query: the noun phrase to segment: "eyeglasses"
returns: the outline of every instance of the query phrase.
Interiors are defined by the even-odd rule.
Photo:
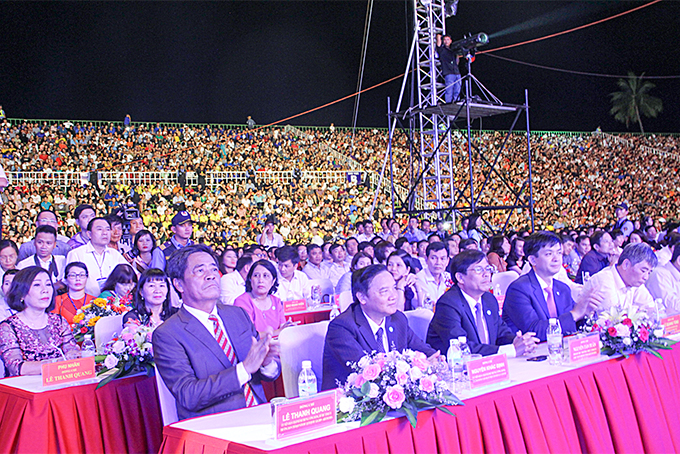
[[[88,276],[88,274],[84,273],[75,274],[73,273],[69,273],[67,276],[67,278],[76,280],[81,279],[86,279]]]
[[[477,274],[484,274],[484,272],[491,274],[494,270],[493,266],[489,265],[485,267],[480,265],[473,268],[469,268],[468,271],[473,271]]]

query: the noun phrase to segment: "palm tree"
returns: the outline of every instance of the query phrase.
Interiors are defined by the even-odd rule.
[[[626,124],[627,129],[632,121],[637,121],[641,132],[644,133],[641,117],[643,115],[648,118],[655,118],[662,110],[662,100],[649,94],[650,90],[656,85],[648,81],[643,81],[644,73],[638,77],[629,70],[627,79],[618,79],[617,84],[621,90],[610,94],[613,106],[610,111],[616,120]]]

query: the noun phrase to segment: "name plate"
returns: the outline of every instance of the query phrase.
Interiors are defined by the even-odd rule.
[[[665,317],[661,319],[661,323],[664,328],[665,334],[670,335],[680,333],[680,314],[676,314],[671,316]]]
[[[283,302],[284,310],[284,314],[303,311],[307,310],[306,299],[300,299],[298,300],[292,300]]]
[[[330,426],[337,424],[336,411],[336,392],[333,390],[303,398],[299,398],[280,404],[275,407],[275,436],[277,440],[283,438],[297,436]]]
[[[89,380],[95,378],[95,358],[92,356],[72,360],[68,360],[50,363],[42,364],[42,383],[44,387],[53,386],[68,383]]]
[[[502,382],[509,380],[509,372],[507,358],[505,354],[496,354],[467,362],[468,374],[470,381],[470,387],[473,389]]]
[[[574,363],[598,357],[600,356],[600,350],[599,335],[597,333],[582,337],[574,337],[569,339],[568,343],[570,362]]]

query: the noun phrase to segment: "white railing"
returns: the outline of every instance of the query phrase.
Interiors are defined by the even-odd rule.
[[[636,145],[630,140],[619,137],[619,136],[606,133],[599,131],[595,131],[592,135],[599,135],[606,139],[611,141],[617,144],[623,144],[629,147],[634,148],[637,146],[638,148],[647,153],[653,154],[664,157],[672,158],[680,161],[680,154],[667,151],[651,147],[645,145]]]

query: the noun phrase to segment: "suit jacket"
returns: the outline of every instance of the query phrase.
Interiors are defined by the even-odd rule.
[[[344,383],[352,370],[346,363],[351,362],[356,362],[366,354],[378,349],[377,341],[359,303],[354,303],[348,309],[331,321],[329,325],[325,340],[323,359],[323,371],[322,390],[337,388],[336,380]],[[406,316],[401,312],[397,311],[393,315],[386,317],[385,324],[389,349],[401,351],[408,349],[424,352],[428,357],[436,352],[419,338],[410,328]]]
[[[182,307],[179,311],[156,329],[153,334],[154,358],[157,368],[168,388],[175,397],[179,419],[183,419],[242,408],[246,406],[243,388],[238,382],[236,367],[231,365],[226,355],[213,336],[199,320]],[[249,317],[241,307],[225,306],[218,304],[218,314],[222,320],[226,331],[235,351],[237,363],[244,360],[252,345],[252,337],[259,337]],[[249,383],[259,402],[267,402],[260,381],[269,379],[258,371],[252,377]]]
[[[546,333],[550,318],[544,294],[533,269],[527,274],[521,276],[510,284],[507,291],[503,308],[503,319],[513,331],[518,329],[524,332],[535,332],[537,337],[542,341],[546,341]],[[563,334],[576,332],[576,324],[571,313],[575,303],[571,295],[571,291],[568,285],[553,278],[553,294],[558,316]]]
[[[450,339],[455,339],[463,335],[467,337],[467,342],[472,353],[478,353],[484,355],[496,354],[499,350],[498,346],[513,343],[515,333],[500,319],[498,302],[492,294],[487,292],[482,295],[482,308],[489,335],[489,344],[482,344],[476,325],[476,319],[459,287],[455,284],[437,301],[435,313],[430,323],[426,339],[429,345],[443,353],[448,351]]]

